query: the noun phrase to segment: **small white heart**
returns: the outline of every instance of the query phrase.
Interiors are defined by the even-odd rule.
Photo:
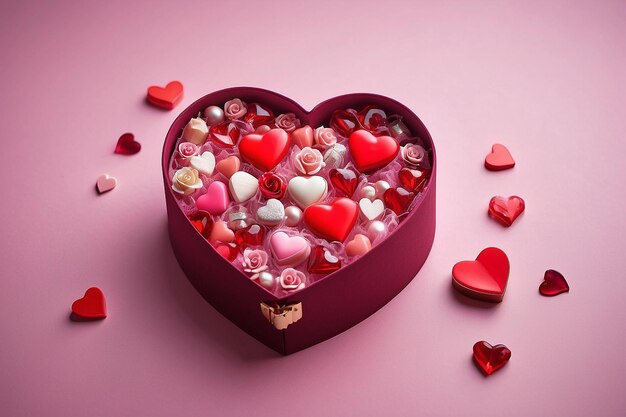
[[[97,180],[96,186],[97,186],[98,193],[101,194],[110,191],[116,187],[117,183],[117,182],[116,178],[112,177],[111,177],[107,174],[102,174]]]
[[[214,155],[210,151],[206,151],[200,156],[193,156],[190,161],[191,167],[206,175],[212,175],[216,163]]]
[[[243,171],[238,171],[231,176],[229,183],[229,189],[234,200],[238,203],[244,202],[254,197],[258,189],[258,180],[252,175]]]
[[[257,211],[257,217],[260,223],[267,225],[277,225],[283,220],[285,216],[285,212],[283,204],[279,200],[275,199],[269,199],[266,205],[260,207]]]
[[[326,196],[327,190],[327,183],[325,179],[319,176],[304,177],[296,176],[289,181],[288,188],[289,193],[295,202],[303,209],[322,200]]]
[[[359,202],[359,206],[361,211],[365,217],[369,220],[375,220],[383,214],[384,210],[384,204],[382,200],[378,199],[372,201],[367,198],[362,198]]]

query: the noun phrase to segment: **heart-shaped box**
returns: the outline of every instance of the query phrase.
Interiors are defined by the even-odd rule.
[[[343,95],[326,100],[309,112],[294,101],[272,91],[249,87],[236,87],[213,92],[194,102],[176,118],[167,134],[162,154],[162,168],[168,217],[169,235],[174,252],[183,270],[196,289],[213,307],[243,330],[276,351],[285,355],[304,349],[334,336],[350,328],[374,313],[392,299],[413,279],[428,257],[434,239],[435,227],[436,156],[432,138],[423,123],[409,108],[394,100],[380,95],[361,93]],[[337,109],[360,108],[369,105],[378,106],[390,114],[399,114],[412,134],[421,138],[431,158],[432,172],[427,186],[416,198],[413,207],[396,229],[361,258],[313,283],[304,289],[280,298],[252,281],[218,253],[196,229],[182,211],[171,188],[168,167],[178,139],[186,123],[210,105],[219,105],[236,97],[248,102],[264,103],[279,113],[293,112],[304,124],[315,126],[328,125],[332,112]]]

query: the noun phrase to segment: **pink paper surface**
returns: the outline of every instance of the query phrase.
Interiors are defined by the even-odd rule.
[[[302,416],[456,415],[611,416],[626,415],[625,307],[626,281],[624,194],[626,139],[626,6],[623,1],[437,2],[318,2],[310,6],[288,2],[258,3],[230,2],[25,2],[2,2],[0,94],[4,152],[2,175],[0,290],[0,416],[236,415],[281,415],[287,410]],[[196,98],[216,89],[247,84],[275,90],[310,108],[326,98],[348,92],[372,92],[387,95],[411,107],[431,131],[438,153],[437,233],[431,255],[415,280],[382,310],[342,335],[288,357],[280,357],[221,317],[193,289],[176,262],[167,237],[165,208],[159,164],[164,135],[176,114]],[[511,275],[504,302],[493,306],[472,302],[452,290],[450,271],[456,261],[473,258],[491,244],[506,250],[511,262]],[[95,324],[68,321],[70,304],[90,286],[100,286],[107,296],[109,318]],[[485,379],[471,362],[472,344],[481,339],[506,345],[513,351],[509,365]],[[495,195],[519,195],[527,201],[527,210],[509,230],[486,217],[488,200]],[[144,104],[146,87],[176,79],[184,82],[186,96],[177,109],[168,113]],[[483,158],[495,142],[505,143],[518,163],[513,170],[495,173],[483,169]],[[572,292],[553,298],[540,297],[537,290],[546,269],[555,268],[567,277]],[[143,150],[133,157],[112,154],[119,135],[133,131]],[[99,197],[93,188],[97,177],[105,172],[119,179],[117,189]]]

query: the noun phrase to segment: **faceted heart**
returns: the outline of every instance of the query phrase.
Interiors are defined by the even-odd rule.
[[[266,125],[273,121],[275,117],[271,109],[262,105],[258,103],[249,103],[247,107],[247,112],[244,117],[245,121],[253,125],[255,128],[261,125]]]
[[[147,94],[147,98],[149,102],[159,107],[169,110],[173,109],[183,98],[183,85],[178,81],[172,81],[167,84],[165,88],[157,86],[152,86],[148,88]]]
[[[340,109],[334,111],[331,117],[330,124],[331,128],[332,128],[342,136],[347,137],[355,130],[362,127],[355,113]]]
[[[511,196],[507,198],[499,196],[495,196],[490,200],[488,214],[503,225],[507,227],[511,226],[515,220],[525,209],[525,203],[523,199],[517,196]]]
[[[213,143],[221,147],[230,148],[234,147],[238,142],[241,136],[241,129],[236,123],[232,122],[223,122],[218,124],[212,125],[209,130],[209,136]]]
[[[495,144],[492,148],[492,152],[486,156],[485,161],[485,166],[488,170],[495,171],[504,170],[509,169],[515,166],[515,162],[508,149],[503,145],[499,144]]]
[[[263,171],[269,171],[275,167],[287,154],[291,141],[287,132],[282,129],[273,129],[263,134],[249,134],[243,137],[239,144],[239,151],[242,157],[257,168]]]
[[[106,302],[103,292],[98,287],[91,287],[85,292],[84,296],[73,303],[71,308],[73,313],[77,316],[88,319],[98,319],[107,317]]]
[[[307,269],[311,274],[328,274],[341,268],[341,261],[335,256],[330,253],[330,251],[322,246],[317,246],[312,249],[309,259]]]
[[[385,191],[383,195],[383,199],[386,206],[393,211],[398,215],[405,213],[413,200],[415,195],[413,192],[408,191],[403,188],[400,187],[396,188],[390,188]]]
[[[125,133],[120,136],[116,145],[115,152],[116,154],[130,155],[138,153],[141,149],[141,144],[134,139],[134,135],[131,133]]]
[[[347,169],[333,169],[329,171],[329,177],[334,187],[344,193],[348,197],[352,197],[357,187],[358,183],[358,176],[353,170],[345,168]]]
[[[483,249],[475,261],[461,261],[454,265],[452,272],[453,284],[458,291],[470,297],[481,300],[492,302],[501,302],[505,292],[508,280],[509,272],[509,260],[505,253],[501,250],[494,247]]]
[[[387,125],[387,118],[386,113],[382,110],[373,105],[369,105],[359,111],[357,115],[360,123],[363,127],[369,131],[375,131],[377,128],[382,127]]]
[[[399,172],[399,179],[401,184],[407,189],[411,190],[416,193],[421,192],[427,182],[430,173],[428,170],[424,170],[408,168],[402,168]]]
[[[355,224],[358,218],[358,208],[355,202],[346,198],[339,198],[329,205],[314,205],[307,207],[304,213],[304,220],[313,233],[330,241],[336,241],[343,242],[351,231]]]
[[[479,341],[473,345],[473,358],[475,362],[486,375],[490,375],[494,372],[503,367],[509,360],[511,356],[511,352],[505,345],[501,344],[493,346],[485,341]]]
[[[348,141],[349,150],[352,156],[357,169],[362,172],[369,173],[379,169],[387,165],[394,160],[399,151],[399,144],[393,137],[387,136],[375,136],[371,133],[365,130],[357,130],[350,134]]]
[[[262,244],[264,236],[266,231],[264,227],[260,225],[254,224],[244,228],[240,229],[235,232],[235,243],[242,249],[249,246],[258,246]]]
[[[540,284],[539,289],[540,295],[549,296],[555,296],[565,292],[569,292],[569,286],[563,275],[559,272],[555,270],[550,269],[545,272],[544,277],[544,281]]]
[[[208,240],[213,226],[212,216],[205,213],[199,212],[189,217],[192,224],[204,238]]]

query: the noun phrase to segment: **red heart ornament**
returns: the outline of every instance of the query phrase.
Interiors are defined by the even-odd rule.
[[[159,107],[170,110],[174,108],[183,98],[183,85],[178,81],[172,81],[167,84],[165,88],[158,86],[152,86],[147,89],[147,98],[149,102]]]
[[[311,274],[327,274],[335,271],[341,269],[341,261],[335,256],[331,254],[329,250],[321,246],[317,246],[312,249],[309,259],[307,269]]]
[[[274,168],[287,154],[291,143],[291,139],[287,132],[282,129],[272,129],[267,132],[260,134],[255,133],[244,136],[239,143],[239,151],[243,158],[257,168],[263,171],[268,171]]]
[[[515,166],[515,162],[512,156],[507,148],[503,145],[499,144],[495,144],[492,148],[492,152],[486,156],[485,161],[485,166],[488,170],[495,171],[504,170],[512,168]]]
[[[515,196],[511,196],[506,198],[499,196],[495,196],[490,200],[488,214],[501,224],[507,227],[511,226],[516,219],[525,209],[525,202],[521,197]]]
[[[399,151],[399,144],[393,137],[387,136],[375,136],[371,133],[362,129],[351,133],[348,140],[348,147],[358,170],[365,173],[370,173],[387,165],[395,158]]]
[[[511,356],[511,352],[505,345],[501,344],[493,346],[485,341],[479,341],[474,344],[473,349],[473,358],[475,362],[485,375],[489,375],[501,368],[508,362]]]
[[[71,309],[74,314],[82,318],[91,319],[99,319],[107,317],[106,302],[103,292],[98,287],[90,287],[85,293],[83,297],[73,302]]]
[[[244,117],[245,121],[251,124],[256,128],[261,125],[266,125],[273,121],[275,117],[271,109],[258,103],[251,103],[247,105],[247,112]]]
[[[470,297],[484,301],[495,302],[501,302],[503,298],[507,285],[510,267],[508,257],[501,249],[493,247],[489,247],[480,252],[475,261],[462,261],[454,265],[452,272],[453,284],[458,291]]]
[[[116,145],[115,152],[116,154],[130,155],[138,153],[141,149],[141,144],[134,139],[134,135],[131,133],[125,133],[120,136]]]
[[[562,293],[569,292],[569,286],[563,275],[559,272],[555,270],[550,269],[545,272],[544,277],[544,281],[540,284],[539,289],[540,294],[546,296],[554,296],[558,295]]]
[[[351,198],[355,191],[357,187],[358,183],[358,175],[353,171],[349,169],[332,169],[329,173],[329,177],[334,187],[339,190],[343,192],[346,196]]]
[[[399,179],[401,184],[407,189],[411,190],[416,193],[421,191],[424,187],[426,183],[429,176],[429,170],[424,170],[408,168],[402,168],[399,172]]]
[[[221,147],[228,148],[232,148],[236,145],[240,138],[241,134],[241,130],[236,123],[228,122],[224,122],[213,125],[209,128],[209,136],[213,143]]]
[[[347,198],[338,198],[329,205],[324,205],[320,204],[307,207],[304,213],[304,220],[313,233],[330,241],[336,241],[343,242],[347,237],[356,223],[358,216],[358,207],[357,203]]]
[[[391,188],[387,189],[383,195],[384,204],[398,215],[405,213],[413,200],[415,195],[414,193],[404,189],[404,188],[399,187],[395,189]]]

